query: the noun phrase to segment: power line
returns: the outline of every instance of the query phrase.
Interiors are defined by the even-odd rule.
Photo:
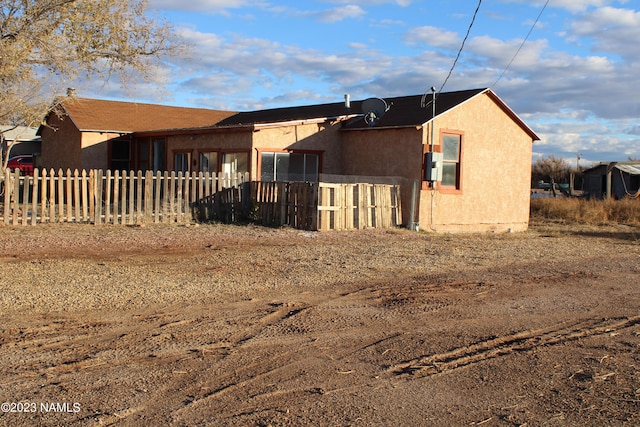
[[[469,36],[470,32],[480,8],[482,1],[483,0],[479,0],[478,4],[475,11],[471,22],[468,28],[457,55],[451,68],[440,89],[438,93],[442,92],[443,89],[451,75],[460,57],[465,44]]]
[[[500,75],[496,81],[492,84],[491,88],[493,88],[502,78],[506,72],[512,64],[533,31],[544,11],[549,3],[549,0],[547,0],[537,17],[531,28],[517,50],[512,58]]]

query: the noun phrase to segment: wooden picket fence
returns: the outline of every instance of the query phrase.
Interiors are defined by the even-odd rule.
[[[48,171],[35,169],[33,176],[21,176],[17,170],[0,179],[3,192],[0,198],[0,220],[6,225],[34,225],[40,223],[81,223],[104,224],[185,223],[210,221],[231,222],[250,221],[269,226],[288,226],[309,230],[339,230],[396,227],[402,223],[399,185],[306,183],[294,182],[250,182],[248,174],[223,175],[206,173],[109,171]]]
[[[242,197],[247,193],[240,188],[248,182],[248,174],[227,175],[206,173],[158,172],[129,172],[93,170],[89,171],[48,171],[35,169],[33,176],[21,176],[17,170],[3,177],[0,213],[4,225],[22,225],[42,223],[83,223],[106,224],[182,223],[211,220],[230,222],[239,221],[245,202]]]

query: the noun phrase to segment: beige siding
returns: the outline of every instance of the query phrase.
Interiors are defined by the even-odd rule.
[[[269,128],[263,128],[254,134],[254,154],[258,151],[316,151],[321,153],[321,172],[328,174],[341,174],[342,161],[340,154],[340,125],[336,123],[311,123]],[[257,166],[257,158],[254,158],[254,166]]]
[[[429,190],[421,192],[420,215],[420,225],[421,229],[448,232],[473,231],[523,231],[528,227],[532,144],[532,140],[501,108],[486,95],[477,97],[436,119],[435,126],[436,136],[443,129],[464,131],[462,167],[462,194],[445,194],[438,191],[433,192]]]
[[[95,132],[84,132],[82,135],[81,145],[82,149],[81,159],[82,157],[82,168],[89,170],[92,169],[101,169],[106,170],[109,166],[109,140],[120,136],[119,134],[115,134]]]
[[[82,169],[81,134],[69,118],[60,121],[53,113],[49,120],[50,127],[43,127],[41,132],[42,134],[42,151],[41,163],[44,168],[48,169],[53,168],[66,170],[67,168],[72,169]]]
[[[200,152],[205,151],[238,152],[251,150],[252,140],[252,132],[248,131],[239,131],[237,132],[229,132],[176,135],[167,137],[166,154],[166,165],[168,170],[174,170],[174,153],[181,151],[186,151],[191,153],[192,159],[191,171],[200,171],[199,158]]]
[[[410,180],[419,179],[422,162],[422,132],[413,128],[400,129],[353,131],[343,132],[342,152],[344,160],[343,173],[347,175],[395,176],[403,177]]]
[[[420,180],[422,164],[422,131],[414,128],[353,131],[342,132],[342,145],[343,169],[342,174],[357,176],[392,176],[401,178],[401,190],[403,223],[407,225],[410,221],[410,213],[412,184],[415,180]]]

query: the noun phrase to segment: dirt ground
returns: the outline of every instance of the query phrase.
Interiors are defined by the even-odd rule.
[[[640,229],[621,226],[599,228],[538,223],[525,233],[480,235],[435,235],[402,230],[314,233],[297,230],[224,225],[131,227],[43,225],[0,229],[0,403],[0,426],[474,426],[565,426],[640,425]]]

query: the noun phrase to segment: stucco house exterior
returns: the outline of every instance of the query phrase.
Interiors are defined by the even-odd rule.
[[[528,227],[532,142],[540,138],[489,88],[437,94],[435,105],[435,118],[431,95],[419,95],[313,105],[244,112],[202,111],[204,123],[198,124],[179,119],[143,125],[133,123],[119,124],[117,111],[110,110],[115,122],[101,125],[100,101],[79,99],[72,102],[91,105],[66,109],[70,119],[55,124],[60,129],[57,135],[43,128],[43,162],[54,167],[104,168],[141,170],[165,168],[169,170],[215,172],[248,172],[252,180],[320,181],[399,183],[402,188],[403,224],[430,231],[447,232],[524,230]],[[76,125],[78,109],[88,115],[90,108],[96,123]],[[70,146],[72,160],[61,162],[60,155]],[[129,119],[148,107],[136,104],[136,110],[127,112]],[[76,134],[75,139],[64,139],[63,134]]]

